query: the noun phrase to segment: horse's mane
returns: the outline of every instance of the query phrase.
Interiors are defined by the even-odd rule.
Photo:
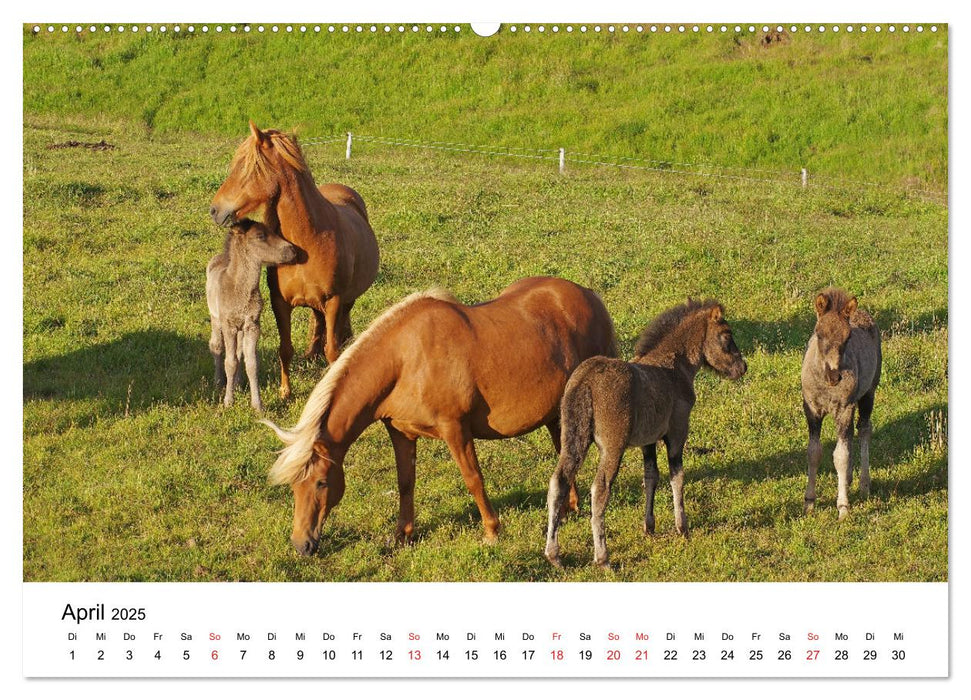
[[[242,176],[247,177],[253,175],[264,176],[269,172],[273,172],[276,168],[275,164],[269,159],[255,136],[251,134],[238,146],[231,168],[239,168]],[[283,160],[299,172],[304,173],[309,173],[309,168],[295,136],[291,136],[274,129],[268,129],[261,132],[263,138],[269,139],[275,151],[279,153]]]
[[[275,485],[295,483],[305,478],[314,443],[318,437],[322,422],[329,409],[338,383],[345,374],[345,369],[356,355],[395,320],[400,316],[405,309],[420,300],[430,298],[453,302],[458,300],[447,290],[434,288],[425,291],[413,293],[388,309],[375,319],[365,331],[344,351],[311,393],[296,425],[290,430],[284,430],[267,420],[261,421],[272,428],[285,445],[269,472],[270,483]]]
[[[684,319],[688,315],[698,310],[714,308],[720,304],[716,300],[710,299],[703,301],[689,299],[686,303],[672,308],[662,313],[646,326],[637,340],[634,351],[635,357],[642,357],[659,345],[661,341],[671,333]]]
[[[831,302],[829,307],[838,313],[842,310],[848,301],[853,297],[843,290],[835,287],[827,287],[818,294],[825,297]],[[870,330],[874,328],[875,323],[871,315],[862,309],[858,305],[849,318],[850,325],[864,329]]]

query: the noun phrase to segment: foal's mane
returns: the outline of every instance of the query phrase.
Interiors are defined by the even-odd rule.
[[[278,166],[268,158],[264,149],[255,135],[251,134],[239,145],[233,159],[232,168],[240,168],[242,176],[247,177],[254,175],[262,176],[278,170]],[[262,138],[269,140],[273,147],[274,151],[278,152],[285,162],[299,172],[304,173],[309,173],[309,169],[301,149],[295,137],[273,129],[268,129],[261,132]]]
[[[710,309],[720,305],[716,300],[710,299],[703,301],[689,299],[686,303],[669,309],[660,314],[644,328],[636,343],[634,353],[635,357],[642,357],[655,348],[681,324],[688,315],[703,309]]]
[[[309,462],[324,419],[331,405],[337,385],[346,373],[346,368],[351,361],[389,326],[401,316],[407,308],[420,300],[430,298],[451,302],[458,302],[448,290],[433,288],[428,290],[414,293],[392,306],[375,319],[370,325],[351,345],[347,347],[312,391],[297,423],[291,430],[284,430],[267,420],[261,421],[272,428],[285,445],[269,472],[269,482],[275,485],[296,483],[306,477]]]

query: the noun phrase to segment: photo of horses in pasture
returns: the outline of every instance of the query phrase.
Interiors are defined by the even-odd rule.
[[[195,27],[23,29],[23,561],[25,581],[944,581],[948,580],[948,30],[943,24],[900,31],[804,31],[800,25],[667,33],[631,23],[586,31],[504,25],[490,38],[460,27],[274,32],[241,24]]]

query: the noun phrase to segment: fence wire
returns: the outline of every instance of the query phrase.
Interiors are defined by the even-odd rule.
[[[538,160],[599,167],[606,167],[690,176],[839,190],[868,188],[888,192],[920,195],[946,207],[948,202],[948,192],[910,187],[895,187],[889,184],[808,172],[808,182],[803,184],[803,169],[773,169],[744,166],[721,165],[708,162],[696,162],[649,158],[640,156],[621,156],[547,148],[489,145],[447,141],[423,141],[417,139],[352,133],[301,139],[301,145],[322,145],[339,142],[346,143],[350,135],[352,145],[359,142],[387,146]]]

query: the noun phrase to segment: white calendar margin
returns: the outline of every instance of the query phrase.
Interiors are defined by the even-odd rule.
[[[450,21],[622,21],[643,16],[651,21],[774,21],[780,13],[779,3],[761,0],[731,3],[700,0],[689,5],[639,3],[632,0],[603,0],[597,3],[543,0],[529,4],[516,0],[492,0],[485,8],[436,0],[393,4],[390,0],[361,0],[351,4],[322,6],[302,0],[287,7],[288,19],[278,16],[280,7],[252,0],[236,0],[233,13],[246,12],[253,21],[306,20],[358,21],[364,17],[395,21],[438,19]],[[9,615],[4,615],[6,634],[0,636],[0,652],[4,683],[12,692],[37,698],[63,698],[67,692],[81,697],[170,698],[172,692],[211,693],[217,689],[207,680],[149,684],[136,681],[28,682],[22,677],[22,639],[14,633],[16,604],[22,594],[22,453],[13,446],[22,441],[22,392],[7,392],[0,400],[10,423],[0,426],[0,432],[13,456],[5,481],[3,560],[7,565],[2,588]],[[186,0],[171,0],[162,6],[124,4],[119,0],[90,0],[84,3],[49,0],[41,6],[17,4],[5,26],[3,49],[7,54],[0,73],[6,95],[15,95],[3,106],[4,124],[22,134],[22,94],[20,25],[26,21],[95,18],[117,21],[212,21],[218,12]],[[809,6],[786,8],[784,14],[799,21],[829,21],[836,22],[937,20],[950,23],[951,79],[950,96],[951,124],[958,124],[953,115],[967,115],[971,61],[962,45],[968,26],[966,12],[943,0],[928,0],[918,3],[890,0],[873,7],[857,6],[837,0],[818,0]],[[856,681],[791,682],[783,680],[717,682],[654,680],[649,687],[652,692],[714,692],[727,697],[818,698],[819,692],[861,692],[862,686]],[[540,688],[528,681],[469,684],[451,681],[416,681],[394,687],[394,692],[405,696],[483,698],[513,689],[534,692]],[[968,659],[971,649],[963,634],[971,628],[962,595],[971,567],[966,557],[954,557],[950,571],[951,609],[951,659]],[[866,682],[867,692],[878,692],[882,698],[911,697],[926,690],[938,697],[958,696],[958,680],[971,676],[966,663],[952,664],[951,682],[882,680]],[[957,363],[950,368],[951,466],[970,453],[963,431],[970,381]],[[971,348],[968,337],[970,293],[967,280],[950,274],[951,328],[952,348]],[[297,692],[313,681],[258,682],[237,680],[219,682],[219,692],[232,692],[235,698],[264,698],[268,692]],[[596,689],[644,692],[640,681],[591,682],[549,681],[542,687],[564,698],[587,697]],[[971,153],[959,126],[951,133],[951,189],[956,192],[966,179]],[[21,160],[10,158],[3,164],[5,210],[15,217],[23,214],[15,186],[22,183]],[[20,334],[6,332],[0,351],[18,386],[22,381],[22,347]],[[7,298],[15,301],[21,293],[22,257],[0,261]],[[390,691],[388,682],[329,681],[326,692]],[[950,551],[966,542],[967,519],[950,508]],[[969,262],[967,243],[955,235],[951,241],[952,271]],[[971,231],[958,198],[952,198],[951,231]],[[949,471],[949,493],[956,494],[968,479],[955,469]],[[8,307],[18,315],[23,306],[11,303]]]
[[[504,583],[25,583],[24,609],[32,624],[25,628],[24,674],[31,677],[424,677],[689,677],[946,677],[948,673],[948,586],[944,583]],[[112,609],[144,610],[144,620],[113,621]],[[79,609],[95,610],[96,618],[81,622],[71,615]],[[837,650],[848,651],[848,660],[834,659]],[[776,658],[779,651],[790,653],[788,661]],[[867,661],[864,650],[874,650],[875,658]],[[905,659],[892,658],[903,649]]]

